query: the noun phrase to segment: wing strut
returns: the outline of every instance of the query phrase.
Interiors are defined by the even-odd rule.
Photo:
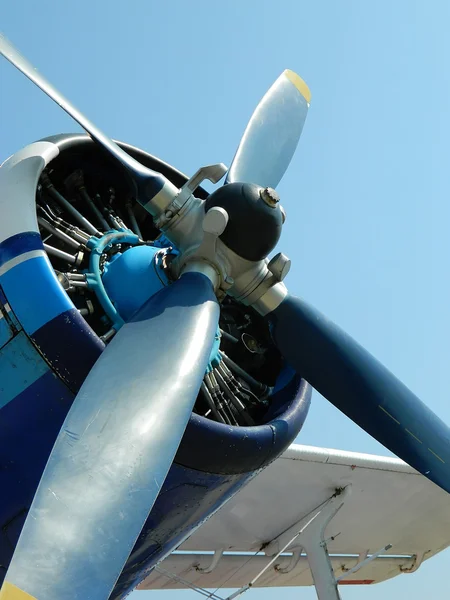
[[[326,527],[342,506],[351,492],[351,484],[345,488],[336,490],[334,494],[311,514],[288,529],[275,539],[264,549],[266,555],[274,554],[273,558],[264,568],[250,583],[228,596],[225,600],[233,600],[252,587],[257,580],[271,567],[283,552],[292,547],[298,547],[300,551],[293,553],[293,560],[299,560],[301,553],[301,549],[305,550],[317,594],[318,600],[342,600],[337,587],[338,582],[336,579],[328,553],[326,542],[324,535]]]

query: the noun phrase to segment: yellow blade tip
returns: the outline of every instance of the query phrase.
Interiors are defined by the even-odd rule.
[[[13,584],[7,581],[6,580],[0,590],[0,600],[36,600],[35,597],[22,590]]]
[[[309,104],[311,100],[311,93],[309,87],[301,77],[293,71],[289,69],[284,70],[284,75],[290,80],[307,102]]]

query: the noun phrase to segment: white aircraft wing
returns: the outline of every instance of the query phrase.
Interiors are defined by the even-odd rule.
[[[192,585],[199,588],[239,588],[248,584],[272,561],[271,565],[254,583],[254,587],[314,585],[306,556],[301,549],[302,534],[277,558],[277,554],[320,508],[328,505],[336,490],[346,489],[345,501],[326,527],[324,537],[335,576],[341,584],[363,584],[376,583],[418,568],[422,562],[450,545],[450,496],[399,459],[294,445],[242,489],[219,511],[198,529],[179,549],[164,560],[140,585],[138,589],[177,589]],[[355,573],[350,570],[363,561],[367,561]]]

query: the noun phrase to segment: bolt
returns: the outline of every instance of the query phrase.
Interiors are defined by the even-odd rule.
[[[290,269],[291,263],[290,259],[282,253],[279,253],[273,257],[268,264],[268,269],[273,275],[277,281],[283,281]]]
[[[280,199],[277,193],[273,188],[267,187],[260,191],[260,196],[263,201],[269,206],[272,208],[276,207]]]

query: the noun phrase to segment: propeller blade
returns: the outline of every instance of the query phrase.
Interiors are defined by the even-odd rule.
[[[139,192],[141,203],[144,204],[156,195],[165,186],[169,186],[173,195],[177,192],[176,188],[162,175],[142,165],[123,150],[88,119],[66,98],[24,57],[20,53],[10,41],[0,31],[0,53],[12,64],[34,83],[77,122],[91,137],[95,141],[105,149],[113,159],[129,172],[136,184]]]
[[[450,493],[450,428],[443,422],[403,384],[368,352],[348,335],[301,299],[288,295],[280,305],[269,315],[274,342],[287,360],[316,390],[369,434],[402,459],[445,490]]]
[[[308,86],[297,74],[290,70],[285,70],[275,82],[262,99],[255,110],[247,126],[227,175],[225,183],[241,182],[257,184],[261,186],[275,188],[282,178],[295,152],[306,118],[311,96]]]
[[[5,580],[5,589],[22,590],[37,600],[108,598],[164,482],[189,419],[206,369],[218,322],[219,310],[210,280],[198,273],[188,273],[149,300],[130,322],[122,327],[92,369],[77,396],[54,446],[31,507]]]

